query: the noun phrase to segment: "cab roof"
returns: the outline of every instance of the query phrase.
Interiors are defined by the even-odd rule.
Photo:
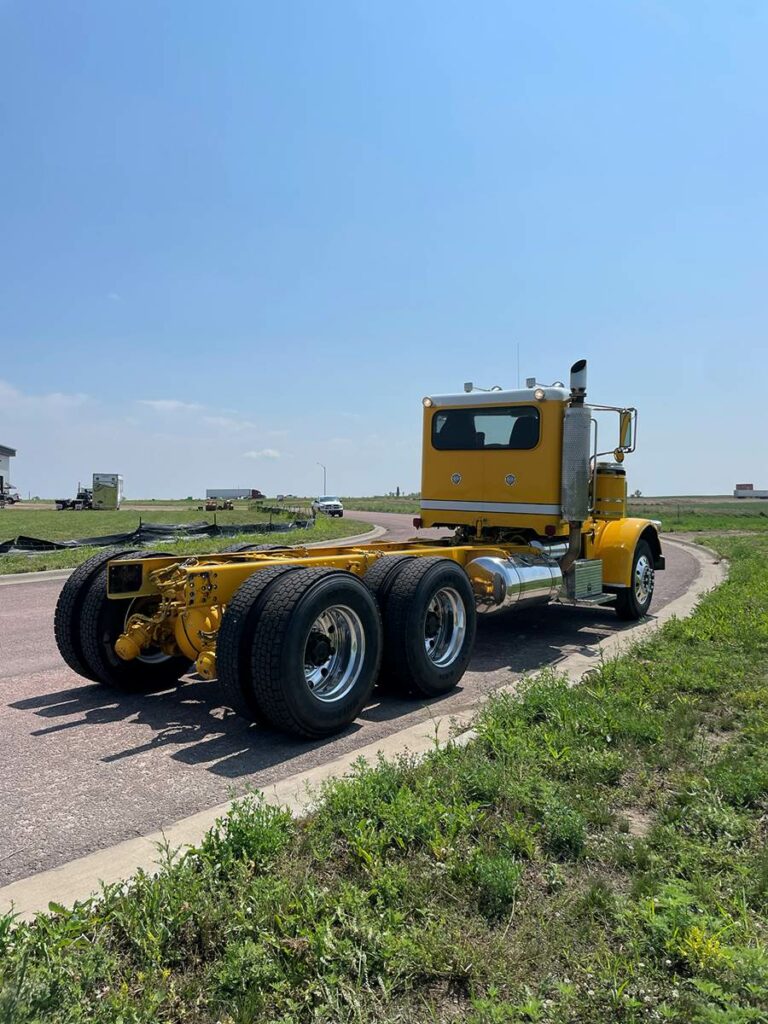
[[[539,401],[554,401],[567,402],[570,397],[569,389],[557,387],[545,387],[538,384],[536,388],[529,388],[513,390],[479,391],[464,392],[452,394],[427,396],[432,402],[434,406],[453,406],[474,407],[482,405],[501,405],[525,403],[535,403]],[[534,395],[534,391],[540,388],[544,393],[544,398],[537,400]]]

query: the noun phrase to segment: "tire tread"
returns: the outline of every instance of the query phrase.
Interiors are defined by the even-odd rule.
[[[250,664],[248,643],[257,624],[258,610],[272,584],[288,571],[295,571],[297,567],[285,565],[258,570],[240,586],[226,606],[216,640],[216,658],[218,683],[229,706],[240,715],[253,721],[261,721],[267,717],[251,685],[244,685],[250,682]]]
[[[80,635],[80,617],[84,601],[94,577],[105,563],[120,556],[129,556],[137,551],[123,548],[112,548],[97,553],[78,566],[66,581],[59,595],[54,615],[54,636],[60,654],[69,667],[80,676],[95,682],[99,681],[98,676],[88,664],[82,645]]]
[[[382,673],[388,689],[409,695],[432,696],[422,685],[419,679],[419,666],[409,659],[409,646],[405,639],[408,633],[408,621],[417,588],[426,575],[437,566],[446,562],[454,565],[453,561],[440,556],[414,557],[412,564],[403,565],[395,576],[385,600],[383,611],[385,637]],[[474,606],[465,608],[470,623],[468,644],[471,651],[473,645],[476,620]]]
[[[295,719],[284,698],[281,677],[282,667],[281,663],[288,623],[297,605],[312,583],[339,571],[329,568],[302,568],[283,581],[272,591],[263,608],[258,630],[255,636],[251,652],[251,669],[256,698],[271,724],[278,728],[310,737],[315,735]]]

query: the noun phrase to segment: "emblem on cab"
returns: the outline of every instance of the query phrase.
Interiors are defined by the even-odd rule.
[[[451,482],[456,485],[460,483],[462,479],[461,474],[457,472],[457,473],[452,474],[451,478]]]
[[[516,476],[513,474],[509,474],[505,476],[505,483],[509,486],[513,486],[516,482]]]

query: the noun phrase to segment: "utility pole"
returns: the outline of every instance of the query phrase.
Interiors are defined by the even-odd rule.
[[[324,497],[327,493],[326,466],[318,461],[317,465],[321,466],[323,473],[323,489],[322,494]]]

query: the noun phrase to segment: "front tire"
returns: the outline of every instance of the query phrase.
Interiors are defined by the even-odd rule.
[[[625,621],[635,621],[644,617],[648,612],[652,600],[655,583],[654,561],[650,546],[646,541],[640,540],[636,546],[633,559],[630,586],[619,590],[616,597],[615,608],[618,618]]]
[[[300,737],[318,738],[338,733],[354,720],[370,697],[379,671],[382,647],[382,629],[379,611],[369,589],[351,573],[329,569],[307,568],[286,574],[272,585],[263,602],[251,647],[250,682],[256,702],[274,726]]]

